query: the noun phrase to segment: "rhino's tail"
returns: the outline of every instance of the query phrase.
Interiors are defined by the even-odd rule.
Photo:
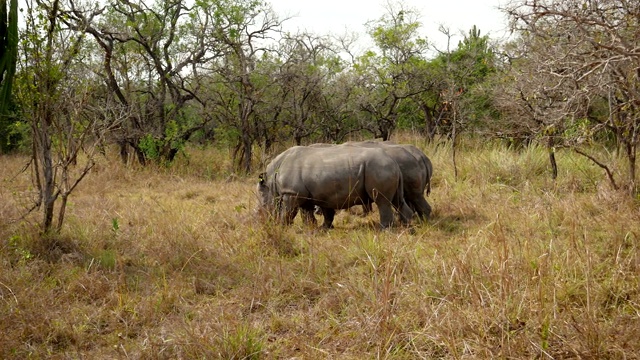
[[[403,183],[404,183],[403,176],[401,172],[399,172],[399,177],[398,181],[397,190],[392,200],[393,205],[396,209],[400,216],[402,222],[406,224],[410,222],[413,215],[413,211],[409,207],[405,201]]]
[[[431,162],[426,155],[421,156],[421,157],[426,169],[426,185],[425,183],[426,190],[426,194],[429,195],[431,191],[431,180],[433,173],[433,166]]]
[[[402,172],[399,171],[399,176],[398,180],[397,189],[394,197],[392,200],[393,205],[394,205],[399,212],[402,207],[402,203],[404,202],[404,191],[403,184],[404,182]]]

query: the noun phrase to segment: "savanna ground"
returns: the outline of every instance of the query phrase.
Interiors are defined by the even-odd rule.
[[[411,231],[400,227],[387,231],[377,231],[378,212],[364,217],[345,211],[336,216],[335,230],[323,231],[303,225],[299,218],[288,228],[254,216],[256,178],[230,176],[227,152],[210,148],[192,148],[171,167],[124,167],[115,154],[98,158],[98,165],[73,194],[61,236],[43,239],[34,228],[41,216],[35,213],[17,222],[29,202],[29,174],[20,172],[28,159],[24,156],[0,156],[0,358],[258,359],[293,358],[301,359],[564,358],[619,359],[640,357],[639,204],[610,188],[601,169],[573,153],[558,153],[560,175],[555,182],[550,179],[546,150],[537,147],[514,151],[498,143],[466,141],[457,154],[459,177],[455,180],[449,143],[429,144],[408,135],[399,141],[418,144],[434,162],[433,190],[428,199],[435,211],[428,223],[415,223]]]

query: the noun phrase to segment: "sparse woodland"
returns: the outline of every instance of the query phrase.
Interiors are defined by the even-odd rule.
[[[70,0],[6,1],[0,15],[0,358],[270,359],[293,358],[387,359],[540,358],[635,359],[640,355],[640,216],[636,164],[640,110],[640,5],[626,1],[515,1],[502,5],[514,31],[511,39],[498,42],[473,27],[460,36],[451,29],[440,29],[451,46],[436,50],[422,33],[418,13],[400,3],[388,3],[387,12],[367,24],[371,48],[359,54],[352,36],[281,32],[282,19],[265,3],[241,0],[168,1],[109,1],[104,4]],[[340,212],[328,232],[296,220],[288,227],[256,212],[256,176],[273,157],[291,145],[379,138],[416,145],[428,155],[435,169],[428,201],[434,209],[429,221],[379,231],[377,213],[362,215],[359,207]],[[24,22],[16,26],[18,9]]]

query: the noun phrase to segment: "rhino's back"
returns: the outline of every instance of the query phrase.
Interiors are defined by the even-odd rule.
[[[337,147],[305,147],[289,152],[285,158],[280,159],[278,168],[273,170],[276,174],[275,178],[280,194],[288,193],[337,208],[348,207],[362,202],[368,195],[368,191],[374,188],[382,192],[395,191],[399,177],[399,170],[395,162],[391,159],[380,149],[367,149],[352,147]]]
[[[418,159],[402,145],[385,145],[385,152],[396,161],[400,168],[404,178],[405,190],[408,191],[416,191],[420,193],[424,190],[426,183],[426,169],[424,163]]]
[[[402,146],[404,147],[417,159],[423,164],[425,171],[425,175],[424,173],[428,194],[430,191],[430,185],[431,179],[433,175],[433,167],[432,163],[425,153],[417,147],[413,145],[407,144]]]
[[[417,158],[408,147],[413,145],[399,145],[389,141],[374,141],[370,140],[359,142],[348,142],[343,145],[367,148],[380,148],[397,163],[403,175],[403,179],[405,191],[414,191],[420,193],[424,190],[427,180],[426,176],[427,172],[424,162]]]

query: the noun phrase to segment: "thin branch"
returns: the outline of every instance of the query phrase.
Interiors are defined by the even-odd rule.
[[[594,157],[586,153],[579,149],[574,147],[573,150],[577,153],[587,158],[600,167],[606,171],[607,175],[612,186],[615,190],[619,190],[619,188],[615,180],[611,171],[608,166],[598,160]]]

